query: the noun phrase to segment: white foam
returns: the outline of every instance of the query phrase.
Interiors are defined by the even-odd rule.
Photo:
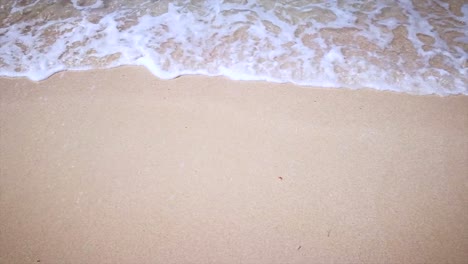
[[[450,11],[450,4],[437,0],[424,0],[423,9],[409,1],[378,1],[374,2],[350,1],[266,1],[262,0],[234,1],[191,1],[185,0],[133,1],[72,0],[59,3],[51,0],[26,2],[16,1],[4,7],[10,14],[0,22],[0,76],[27,77],[33,80],[43,80],[57,71],[115,67],[121,65],[143,65],[160,78],[169,79],[186,74],[222,75],[238,80],[261,80],[327,87],[370,88],[420,94],[468,94],[467,53],[463,45],[467,43],[468,4],[463,5],[458,16]],[[28,18],[36,9],[37,15]]]
[[[89,5],[84,5],[84,6],[79,4],[79,0],[70,0],[73,5],[74,8],[78,10],[88,10],[98,8],[100,8],[104,6],[104,2],[101,0],[96,0],[93,4]]]

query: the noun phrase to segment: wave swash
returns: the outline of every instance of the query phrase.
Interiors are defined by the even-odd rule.
[[[359,88],[369,88],[419,94],[468,94],[468,35],[468,5],[460,1],[425,0],[379,0],[375,1],[353,0],[295,0],[228,0],[224,1],[202,0],[146,0],[0,0],[0,76],[19,77],[41,80],[59,71],[109,68],[124,65],[143,65],[159,78],[170,79],[185,74],[222,75],[237,80],[264,80],[274,82],[287,82],[307,86]]]

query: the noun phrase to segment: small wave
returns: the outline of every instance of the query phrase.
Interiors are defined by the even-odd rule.
[[[287,82],[307,86],[359,88],[369,88],[417,94],[467,94],[468,4],[458,5],[437,0],[411,1],[359,1],[291,1],[239,0],[220,1],[208,0],[111,1],[101,0],[37,1],[18,0],[0,4],[0,75],[41,80],[59,71],[109,68],[124,65],[143,65],[159,78],[170,79],[184,74],[223,75],[236,80],[264,80],[274,82]]]

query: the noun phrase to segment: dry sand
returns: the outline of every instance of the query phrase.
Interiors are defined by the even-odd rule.
[[[193,76],[162,82],[141,68],[126,67],[111,70],[60,73],[39,84],[20,79],[0,79],[0,263],[349,263],[468,263],[468,96],[445,97],[408,95],[387,92],[316,89],[259,82],[237,82],[224,79]]]

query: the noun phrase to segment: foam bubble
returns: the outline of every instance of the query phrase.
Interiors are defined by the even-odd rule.
[[[93,3],[94,4],[88,5],[81,5],[79,0],[70,0],[74,8],[75,8],[78,10],[86,10],[98,8],[104,7],[104,3],[102,0],[98,0]]]

